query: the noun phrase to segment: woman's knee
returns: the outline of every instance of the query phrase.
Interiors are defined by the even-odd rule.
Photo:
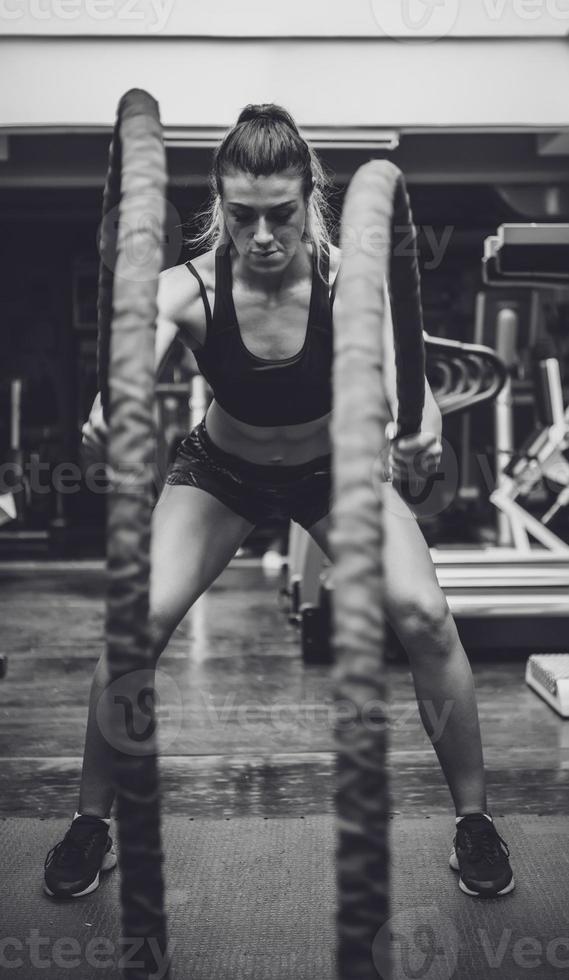
[[[428,588],[398,599],[392,603],[388,613],[391,624],[402,641],[409,643],[411,652],[418,644],[418,649],[445,652],[448,647],[453,625],[452,617],[445,596],[439,588]]]

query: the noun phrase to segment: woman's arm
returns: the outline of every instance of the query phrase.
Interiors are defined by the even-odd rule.
[[[155,339],[155,372],[158,377],[165,362],[172,345],[178,334],[179,328],[177,323],[163,316],[159,315],[157,319]]]
[[[193,350],[202,345],[205,334],[205,318],[198,284],[185,267],[181,265],[164,270],[159,277],[157,297],[157,321],[155,337],[155,371],[158,376],[173,343],[179,334],[183,344]],[[104,458],[108,433],[108,427],[103,417],[100,394],[97,393],[88,419],[82,428],[82,441],[83,457],[86,462],[99,462]]]
[[[442,432],[442,416],[427,379],[425,379],[425,400],[421,432],[428,432],[436,435],[440,439]]]
[[[201,336],[205,329],[205,322],[201,297],[197,281],[184,266],[180,265],[161,271],[159,278],[157,300],[158,309],[155,340],[155,372],[159,375],[174,341],[180,334],[180,339],[189,349],[194,350],[204,342]]]

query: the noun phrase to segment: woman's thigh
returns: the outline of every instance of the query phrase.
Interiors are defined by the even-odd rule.
[[[414,607],[447,606],[439,586],[433,561],[427,544],[415,517],[391,484],[385,484],[384,488],[383,509],[384,543],[385,608],[387,616],[394,627],[404,610],[410,611]],[[328,557],[332,558],[329,543],[331,518],[329,514],[310,528],[310,533]]]
[[[191,486],[166,484],[154,510],[152,522],[152,559],[150,597],[150,610],[153,621],[166,632],[173,630],[194,602],[215,580],[228,563],[254,526],[206,491]]]

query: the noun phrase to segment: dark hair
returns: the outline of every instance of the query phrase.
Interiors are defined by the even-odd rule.
[[[292,116],[281,105],[269,104],[248,104],[241,112],[236,123],[226,134],[215,150],[210,178],[211,198],[207,208],[200,214],[202,231],[188,240],[195,247],[214,247],[227,239],[221,204],[222,178],[235,169],[257,176],[266,176],[286,170],[291,170],[302,178],[304,196],[308,202],[305,239],[311,241],[315,249],[319,269],[323,248],[331,246],[327,222],[331,216],[326,197],[329,182],[321,163],[313,149],[300,132]]]

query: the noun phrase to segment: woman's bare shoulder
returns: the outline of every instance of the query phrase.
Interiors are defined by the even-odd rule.
[[[200,291],[198,282],[186,263],[181,263],[161,271],[159,279],[159,292],[164,303],[168,305],[172,313],[181,305],[185,306],[190,298]],[[214,250],[202,254],[197,258],[190,260],[192,265],[204,283],[205,287],[209,289],[211,280],[214,275]]]
[[[205,330],[206,323],[204,306],[199,283],[188,267],[186,263],[181,263],[161,271],[159,279],[158,296],[159,316],[191,331],[200,339]],[[211,301],[214,291],[214,251],[209,251],[192,260],[192,264],[202,281]]]
[[[215,261],[216,249],[210,249],[191,260],[191,263],[202,279],[207,288],[209,288],[209,280],[213,281],[215,273]]]

